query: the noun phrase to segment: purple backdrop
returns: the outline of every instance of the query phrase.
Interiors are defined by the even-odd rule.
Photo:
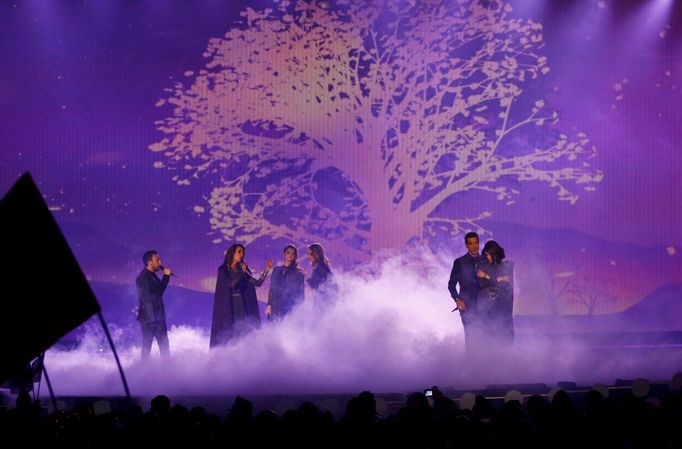
[[[231,241],[247,242],[250,263],[259,270],[267,256],[279,260],[285,243],[323,242],[338,272],[356,273],[376,260],[401,254],[416,259],[425,256],[437,265],[428,275],[448,312],[447,265],[464,251],[462,235],[470,229],[501,242],[516,267],[516,316],[544,316],[536,321],[516,320],[520,332],[552,330],[550,315],[613,315],[614,321],[585,329],[629,330],[635,322],[652,331],[682,331],[678,302],[682,290],[680,180],[682,129],[681,112],[680,1],[581,1],[517,1],[433,6],[430,2],[401,2],[381,7],[371,2],[254,2],[214,1],[200,6],[182,1],[148,2],[3,2],[0,6],[0,193],[5,193],[25,170],[36,179],[108,315],[121,328],[136,327],[132,313],[136,301],[133,286],[143,251],[153,247],[179,276],[166,297],[170,323],[208,328],[215,271]],[[634,314],[645,300],[659,313]]]

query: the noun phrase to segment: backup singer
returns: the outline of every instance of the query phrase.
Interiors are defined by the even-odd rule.
[[[336,284],[334,278],[329,261],[326,257],[322,246],[318,243],[314,243],[308,247],[307,257],[312,267],[312,274],[305,279],[314,292],[313,296],[314,300],[313,307],[319,311],[324,310],[337,299],[338,289]]]
[[[287,245],[284,249],[284,260],[283,264],[274,268],[271,278],[270,288],[267,307],[264,314],[268,318],[281,318],[290,312],[294,307],[303,302],[304,298],[304,275],[298,263],[298,250],[292,245]]]

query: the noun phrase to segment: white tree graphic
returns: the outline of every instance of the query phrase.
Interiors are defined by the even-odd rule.
[[[191,85],[176,84],[168,98],[158,101],[157,106],[173,105],[173,114],[156,123],[165,136],[149,148],[166,156],[154,166],[172,169],[174,181],[182,185],[208,176],[214,187],[208,199],[211,226],[223,239],[249,242],[262,235],[303,243],[314,240],[353,257],[387,247],[397,247],[415,239],[428,241],[432,236],[482,229],[480,221],[491,214],[484,203],[470,217],[456,211],[436,210],[446,200],[462,192],[483,191],[511,205],[522,181],[541,181],[556,189],[559,199],[574,202],[579,198],[574,189],[592,190],[603,174],[588,165],[595,152],[581,132],[571,138],[552,129],[558,113],[547,109],[542,99],[523,99],[521,86],[549,71],[546,59],[538,53],[543,44],[540,24],[510,18],[511,7],[499,1],[428,1],[352,2],[283,1],[274,9],[243,11],[241,20],[222,37],[210,40],[205,56],[210,61],[198,73],[187,72]]]

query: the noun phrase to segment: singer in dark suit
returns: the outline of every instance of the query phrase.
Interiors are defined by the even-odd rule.
[[[255,287],[262,285],[273,264],[271,259],[267,260],[265,269],[259,278],[254,278],[251,271],[245,261],[245,247],[240,244],[234,244],[228,248],[224,261],[219,267],[214,298],[210,343],[211,348],[227,343],[230,338],[241,335],[260,324],[261,320]]]
[[[169,282],[171,270],[162,266],[157,250],[151,250],[144,253],[143,258],[144,267],[136,279],[136,284],[139,301],[137,319],[140,323],[142,332],[142,340],[141,355],[144,360],[149,356],[153,340],[155,337],[162,358],[170,356],[165,310],[162,296]],[[160,269],[163,273],[163,277],[159,279],[156,274]]]
[[[455,301],[457,310],[459,310],[465,335],[465,344],[467,348],[471,348],[476,339],[477,313],[477,307],[476,302],[479,289],[479,284],[476,274],[478,265],[482,261],[479,252],[479,236],[474,232],[470,232],[465,235],[465,245],[468,252],[454,261],[448,285],[451,296]],[[459,285],[459,290],[455,287]]]

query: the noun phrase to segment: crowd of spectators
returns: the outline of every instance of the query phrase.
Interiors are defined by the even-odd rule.
[[[96,414],[92,403],[82,402],[69,410],[57,410],[49,413],[25,391],[20,392],[12,403],[0,406],[0,434],[6,440],[31,446],[49,444],[78,448],[165,447],[218,448],[226,447],[243,448],[466,448],[511,447],[536,448],[682,448],[682,395],[679,389],[669,388],[658,398],[644,398],[632,393],[606,396],[596,388],[584,392],[578,404],[573,395],[562,389],[551,396],[535,394],[498,403],[482,395],[476,396],[473,406],[465,408],[435,387],[431,398],[420,392],[410,393],[396,413],[385,416],[377,411],[377,399],[373,393],[365,391],[347,401],[344,413],[337,416],[311,402],[303,402],[297,407],[279,414],[270,409],[255,413],[252,402],[238,395],[224,415],[208,412],[204,407],[175,404],[165,394],[154,397],[146,410],[137,404]]]

